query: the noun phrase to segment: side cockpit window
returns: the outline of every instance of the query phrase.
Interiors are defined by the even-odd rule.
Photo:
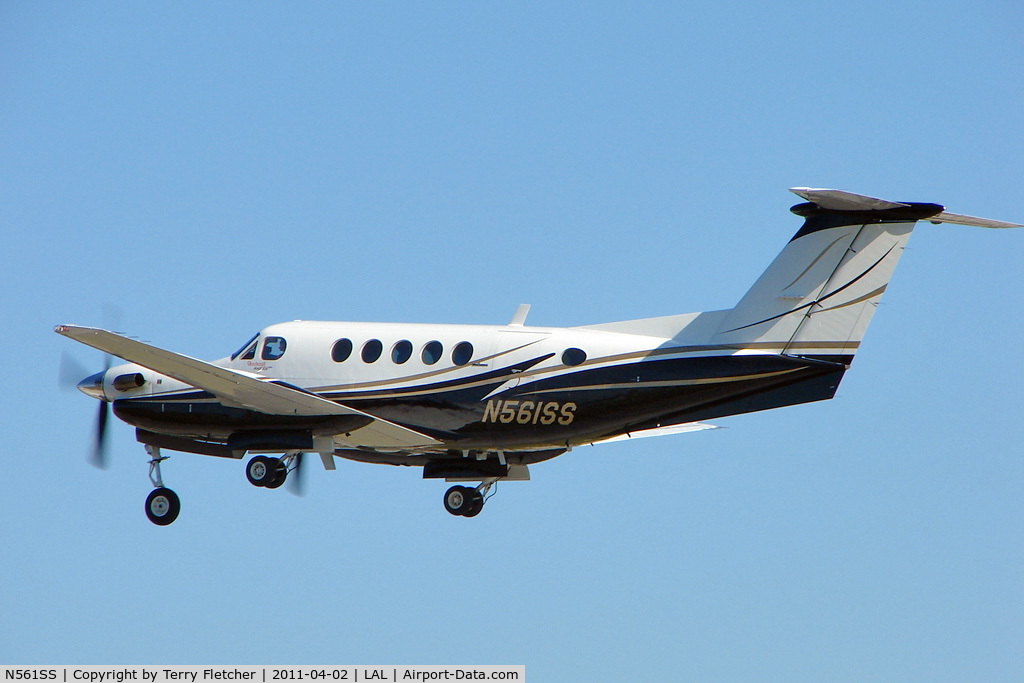
[[[250,359],[254,358],[256,343],[259,335],[257,334],[252,337],[233,354],[230,356],[231,360],[235,360],[240,357],[243,359]]]
[[[264,342],[261,357],[264,360],[276,360],[282,357],[285,352],[287,344],[285,339],[281,337],[267,337]]]

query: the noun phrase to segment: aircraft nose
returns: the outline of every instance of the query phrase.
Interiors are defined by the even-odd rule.
[[[87,395],[100,400],[106,400],[104,392],[104,377],[107,371],[101,371],[86,378],[77,384],[78,389]]]

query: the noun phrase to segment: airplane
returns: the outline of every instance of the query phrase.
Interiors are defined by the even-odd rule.
[[[832,398],[852,361],[915,224],[920,220],[992,228],[1013,228],[1021,225],[951,213],[939,204],[889,201],[838,190],[791,188],[804,202],[791,207],[804,224],[732,309],[563,328],[526,326],[529,305],[521,304],[507,326],[296,321],[267,326],[228,357],[208,363],[99,328],[57,325],[55,332],[128,362],[81,379],[77,388],[100,401],[96,447],[101,466],[108,411],[136,429],[136,437],[148,453],[152,488],[144,506],[149,521],[162,526],[172,523],[180,512],[180,498],[162,482],[163,450],[248,460],[245,476],[255,487],[278,488],[290,474],[297,480],[304,454],[317,454],[326,470],[334,470],[336,457],[368,463],[422,467],[423,477],[455,483],[443,495],[444,508],[454,516],[473,517],[480,513],[496,482],[529,480],[529,467],[583,445],[714,428],[706,420]]]

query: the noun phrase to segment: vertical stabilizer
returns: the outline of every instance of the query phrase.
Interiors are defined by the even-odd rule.
[[[802,227],[734,308],[725,317],[714,339],[717,343],[773,353],[826,358],[848,363],[857,349],[917,220],[933,217],[944,211],[941,205],[891,202],[833,190],[811,190],[800,188],[793,191],[811,202],[793,207],[792,211],[806,219]]]

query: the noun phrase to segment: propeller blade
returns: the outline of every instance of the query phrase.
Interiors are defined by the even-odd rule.
[[[78,383],[88,375],[91,374],[86,367],[71,355],[64,351],[61,355],[58,378],[58,384],[61,389],[73,389],[77,387]]]
[[[302,465],[305,454],[300,452],[295,458],[295,465],[287,481],[289,492],[300,497],[304,496],[304,481]]]
[[[107,443],[106,428],[110,407],[110,403],[101,400],[97,420],[97,427],[92,451],[89,460],[90,464],[100,469],[107,469]]]

